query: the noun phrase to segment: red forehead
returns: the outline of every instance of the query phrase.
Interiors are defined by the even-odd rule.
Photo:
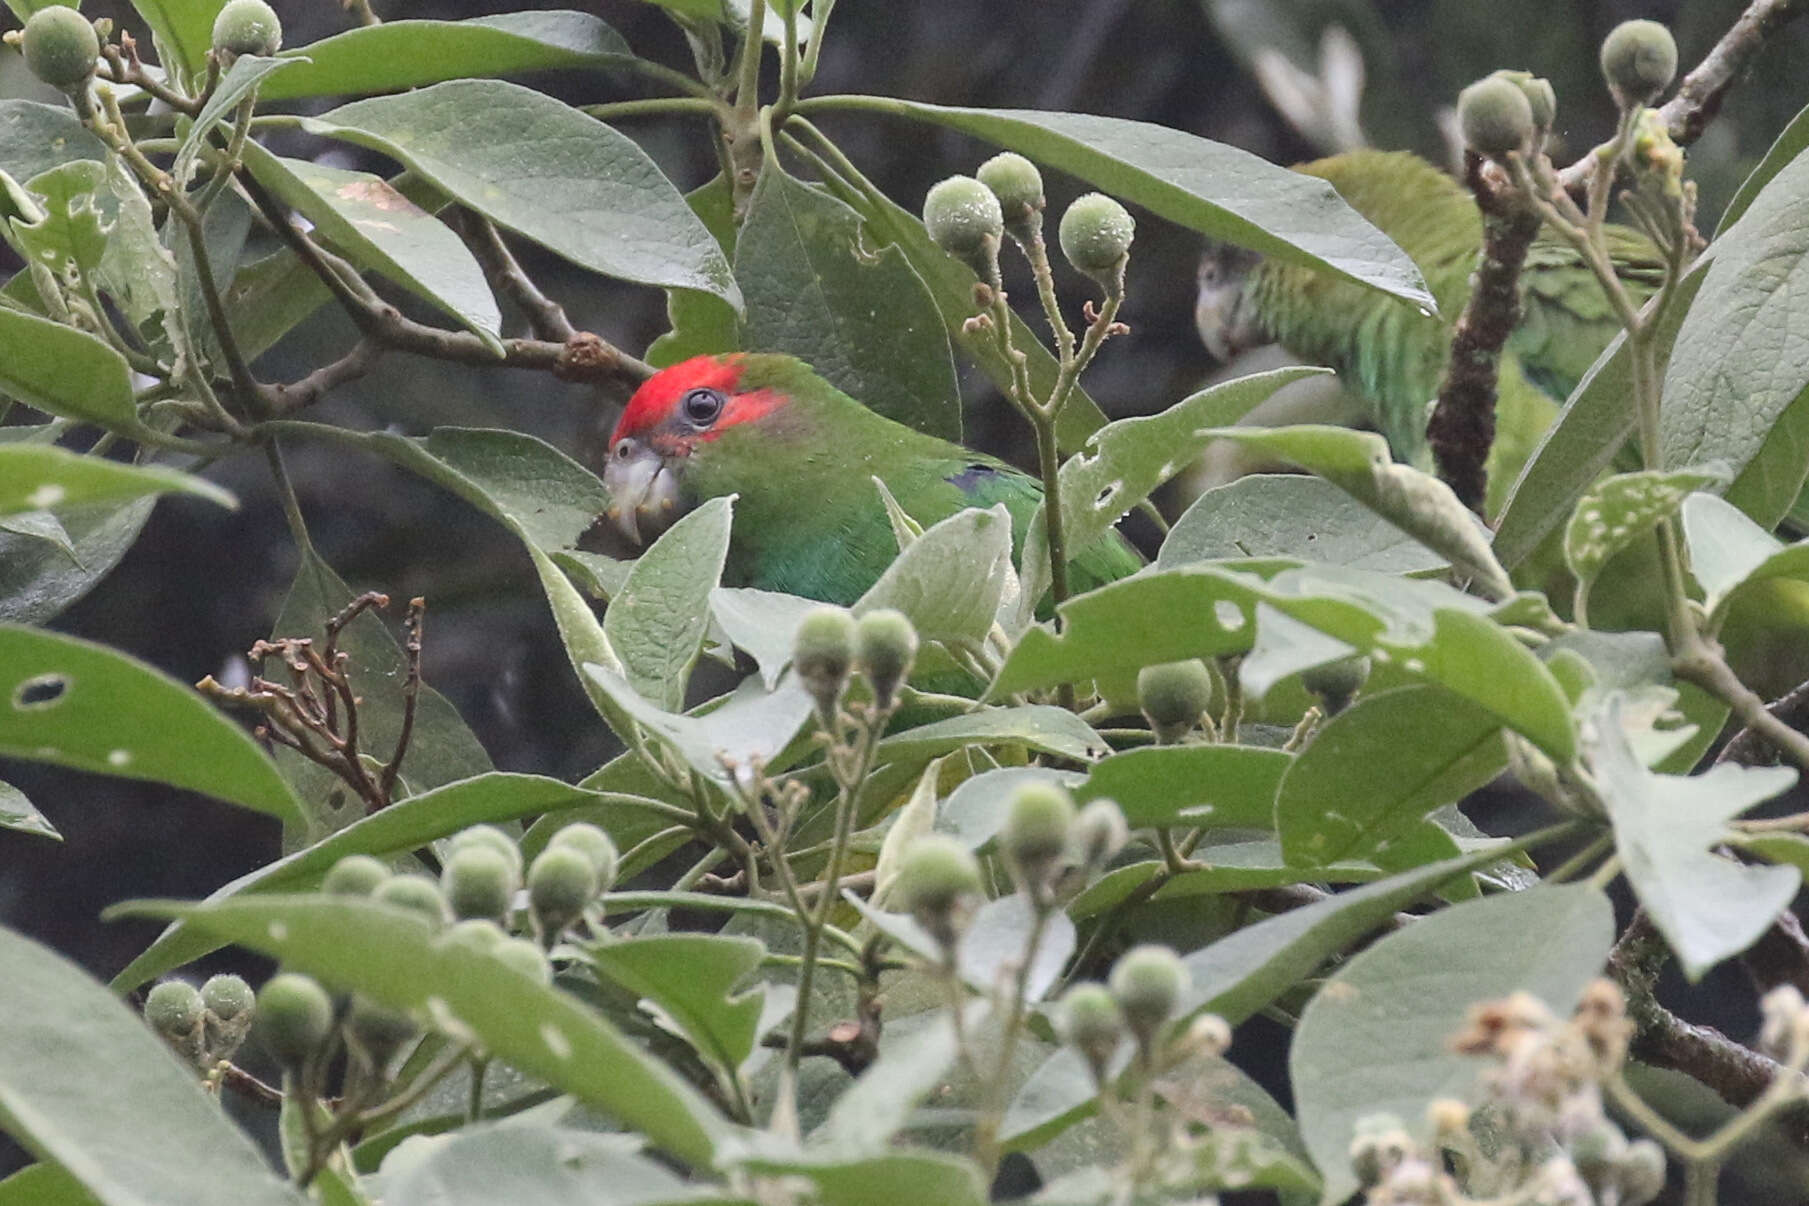
[[[743,375],[744,367],[740,355],[731,354],[720,356],[699,356],[664,369],[643,383],[629,401],[611,439],[612,444],[620,439],[639,436],[665,422],[673,413],[678,403],[689,391],[700,388],[710,388],[731,394]]]

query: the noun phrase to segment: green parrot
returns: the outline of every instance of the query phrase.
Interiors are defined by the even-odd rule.
[[[1411,153],[1361,150],[1307,163],[1295,169],[1328,181],[1344,200],[1398,244],[1418,265],[1441,311],[1437,318],[1359,286],[1306,268],[1268,260],[1234,247],[1215,247],[1201,261],[1195,323],[1210,352],[1222,362],[1254,346],[1277,342],[1299,359],[1328,366],[1372,409],[1372,419],[1402,459],[1422,459],[1427,408],[1442,379],[1452,326],[1462,311],[1482,240],[1481,215],[1464,185]],[[1540,232],[1529,252],[1522,276],[1523,319],[1506,346],[1502,395],[1505,409],[1521,378],[1552,399],[1564,400],[1620,327],[1597,283],[1572,248],[1547,230]],[[1636,301],[1643,301],[1663,278],[1663,257],[1645,237],[1627,227],[1607,226],[1610,254]]]
[[[737,494],[726,582],[850,605],[873,584],[898,553],[897,542],[873,477],[879,478],[904,510],[926,527],[966,508],[1006,505],[1019,552],[1030,520],[1042,501],[1041,482],[997,460],[882,417],[839,390],[797,358],[779,354],[740,353],[695,357],[661,371],[636,390],[611,437],[604,477],[612,499],[608,516],[634,544],[651,539],[691,507],[711,498]],[[1076,592],[1134,573],[1143,562],[1115,530],[1071,556],[1071,584]]]

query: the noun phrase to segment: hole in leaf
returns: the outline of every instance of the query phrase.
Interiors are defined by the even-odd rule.
[[[49,673],[32,677],[20,683],[13,693],[13,705],[17,711],[48,707],[58,703],[68,689],[69,679],[60,673]]]
[[[1215,617],[1220,627],[1227,632],[1237,632],[1244,627],[1246,620],[1243,610],[1235,603],[1229,600],[1219,600],[1214,603]]]

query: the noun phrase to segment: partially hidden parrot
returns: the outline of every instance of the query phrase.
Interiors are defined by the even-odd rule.
[[[1201,261],[1195,323],[1208,349],[1221,362],[1260,344],[1278,343],[1300,360],[1332,367],[1372,411],[1371,420],[1403,460],[1423,455],[1425,422],[1443,376],[1452,328],[1463,310],[1482,242],[1482,219],[1472,195],[1461,183],[1412,153],[1357,150],[1302,165],[1295,170],[1327,180],[1343,199],[1402,248],[1418,266],[1441,311],[1437,317],[1339,278],[1228,246],[1213,247]],[[1529,251],[1521,276],[1523,318],[1506,346],[1502,406],[1520,377],[1556,401],[1565,399],[1620,327],[1598,283],[1573,249],[1549,230],[1541,230]],[[1605,230],[1611,258],[1638,305],[1658,286],[1664,271],[1662,255],[1641,233],[1610,224]]]
[[[897,540],[873,477],[881,480],[904,511],[925,528],[968,507],[1005,506],[1012,519],[1014,545],[1020,553],[1028,523],[1042,501],[1042,483],[1002,462],[885,418],[844,393],[792,356],[769,353],[734,353],[693,358],[664,369],[643,383],[629,402],[610,440],[604,476],[611,498],[608,516],[633,543],[647,542],[692,507],[711,498],[737,494],[725,582],[843,604],[856,602],[898,554]],[[1134,549],[1116,531],[1070,554],[1071,585],[1077,592],[1134,573],[1143,563]]]

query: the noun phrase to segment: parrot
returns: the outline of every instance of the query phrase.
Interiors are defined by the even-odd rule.
[[[694,357],[659,371],[632,395],[609,441],[603,477],[611,500],[606,515],[634,545],[650,541],[688,510],[709,498],[737,495],[725,582],[845,605],[855,603],[894,559],[899,549],[883,500],[872,479],[878,478],[905,512],[926,527],[969,507],[1006,506],[1019,554],[1031,518],[1043,502],[1042,482],[1005,463],[884,417],[845,394],[796,357],[775,353],[732,353]],[[1070,581],[1075,593],[1130,575],[1144,564],[1135,549],[1115,529],[1070,555]]]
[[[1370,416],[1400,458],[1417,461],[1424,455],[1427,409],[1442,380],[1452,327],[1463,309],[1482,241],[1482,216],[1468,188],[1412,152],[1357,150],[1304,164],[1294,169],[1328,181],[1345,201],[1402,248],[1418,266],[1441,312],[1436,317],[1346,281],[1227,245],[1209,248],[1199,267],[1195,322],[1204,344],[1222,362],[1250,348],[1276,342],[1301,360],[1332,367],[1373,412]],[[1600,286],[1574,250],[1549,230],[1540,230],[1521,272],[1523,318],[1505,348],[1502,391],[1504,406],[1520,378],[1557,402],[1567,397],[1620,327]],[[1664,257],[1643,234],[1612,223],[1604,229],[1616,271],[1638,305],[1662,282]]]

